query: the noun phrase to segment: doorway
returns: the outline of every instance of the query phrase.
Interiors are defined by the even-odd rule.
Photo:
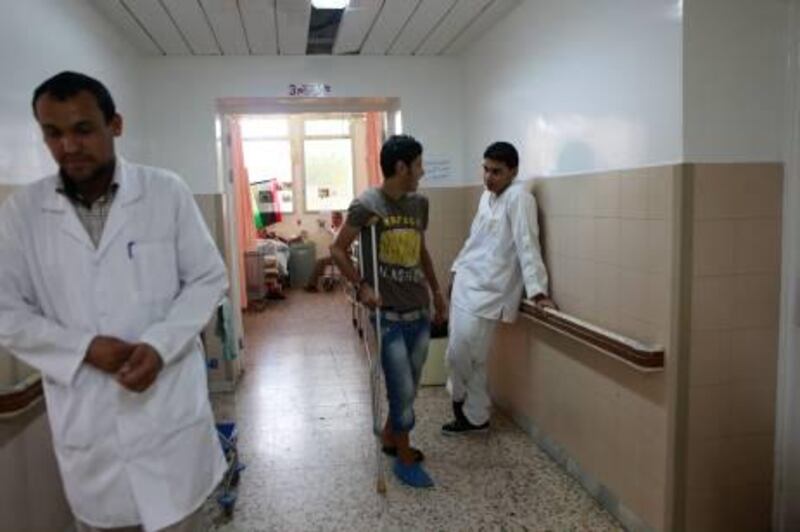
[[[236,178],[234,154],[236,128],[241,134],[239,138],[242,158],[250,160],[247,179],[248,192],[253,198],[254,230],[264,236],[274,236],[291,243],[302,241],[313,246],[315,256],[325,254],[331,239],[324,229],[332,211],[345,209],[353,198],[375,181],[365,161],[370,157],[366,129],[368,120],[376,120],[380,122],[378,145],[387,137],[403,130],[399,98],[224,98],[218,100],[216,117],[218,174],[225,205],[222,222],[225,234],[225,257],[229,271],[240,273],[231,277],[231,298],[234,311],[233,325],[243,347],[245,332],[242,310],[248,307],[244,255],[248,244],[242,243],[246,221],[240,215],[235,192]],[[261,211],[267,199],[275,206],[273,212]],[[324,171],[332,165],[339,170],[333,174]]]

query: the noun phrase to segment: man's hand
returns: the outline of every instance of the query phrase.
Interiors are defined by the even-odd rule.
[[[448,314],[448,306],[446,301],[443,295],[440,291],[436,291],[433,296],[434,311],[435,311],[433,320],[435,324],[439,325],[445,322],[447,318]]]
[[[156,379],[163,366],[163,361],[160,355],[154,348],[147,344],[136,344],[131,356],[116,374],[116,379],[122,386],[131,391],[139,393],[146,391],[153,383]]]
[[[96,336],[89,345],[84,361],[88,364],[103,372],[113,374],[117,373],[120,369],[131,356],[134,350],[134,345],[113,337],[103,336]]]
[[[558,306],[556,305],[554,301],[544,294],[540,294],[531,299],[533,302],[539,309],[544,310],[550,308],[554,310],[558,310]]]
[[[358,297],[359,301],[369,308],[374,309],[381,306],[382,303],[380,298],[376,295],[373,289],[366,283],[361,283],[361,284],[358,290]]]

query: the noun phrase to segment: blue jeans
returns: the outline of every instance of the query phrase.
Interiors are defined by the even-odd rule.
[[[389,419],[393,433],[411,432],[415,424],[415,419],[413,406],[423,366],[427,358],[430,335],[430,319],[426,311],[423,317],[412,321],[396,321],[387,319],[382,316],[381,323],[382,344],[381,361],[385,377],[389,407]]]

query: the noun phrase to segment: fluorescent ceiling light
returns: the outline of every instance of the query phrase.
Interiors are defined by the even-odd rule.
[[[349,4],[351,0],[311,0],[311,5],[317,9],[345,9]]]

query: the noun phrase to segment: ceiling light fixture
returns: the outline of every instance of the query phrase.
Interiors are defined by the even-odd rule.
[[[312,6],[317,9],[344,9],[349,6],[350,0],[311,0]]]

